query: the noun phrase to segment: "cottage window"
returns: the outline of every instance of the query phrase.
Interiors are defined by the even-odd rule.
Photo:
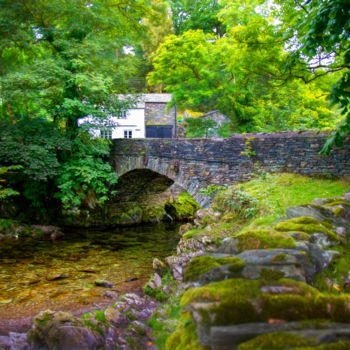
[[[132,130],[124,130],[124,138],[132,138]]]
[[[112,139],[112,130],[110,129],[101,129],[100,132],[101,137],[105,139]]]

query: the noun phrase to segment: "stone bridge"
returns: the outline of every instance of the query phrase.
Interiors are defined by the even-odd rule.
[[[113,139],[112,159],[115,171],[121,176],[128,172],[138,169],[147,169],[167,177],[191,194],[201,206],[206,206],[209,202],[208,197],[199,194],[199,190],[210,184],[225,185],[232,184],[248,179],[253,170],[253,164],[258,162],[262,168],[268,171],[282,171],[310,175],[350,176],[350,137],[346,138],[344,148],[333,150],[329,156],[318,155],[327,137],[327,134],[318,134],[311,132],[287,132],[272,134],[255,134],[235,135],[226,139]]]

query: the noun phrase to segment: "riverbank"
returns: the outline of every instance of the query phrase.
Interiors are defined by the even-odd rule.
[[[165,263],[154,261],[154,272],[146,285],[145,292],[153,297],[129,294],[101,310],[96,310],[80,317],[58,312],[44,312],[37,316],[25,344],[30,349],[44,348],[51,349],[115,349],[133,350],[138,349],[181,350],[228,349],[285,349],[287,345],[291,348],[309,345],[316,349],[330,333],[329,342],[336,342],[336,329],[340,329],[344,340],[350,333],[347,328],[349,302],[347,294],[347,275],[350,269],[347,238],[350,232],[344,220],[348,220],[350,201],[347,197],[339,198],[349,187],[349,181],[314,179],[288,174],[260,174],[255,179],[236,188],[227,188],[218,192],[211,208],[197,211],[194,222],[183,225],[180,230],[182,236],[175,254],[164,259]],[[277,331],[288,332],[281,338],[277,338],[278,334],[250,343],[245,342],[265,333],[271,334]],[[310,200],[316,200],[313,205],[300,206]],[[281,339],[276,346],[271,343],[271,339]],[[285,210],[291,205],[299,210]],[[288,343],[288,339],[297,339],[298,342]],[[315,217],[319,212],[327,218]],[[306,335],[306,331],[310,332],[312,340]],[[327,200],[315,197],[332,197]],[[242,332],[247,336],[243,338],[239,336]],[[68,344],[61,339],[69,339]]]
[[[154,331],[155,342],[159,349],[175,350],[234,349],[246,350],[251,349],[347,349],[350,343],[350,314],[347,306],[350,301],[347,291],[350,263],[348,248],[350,209],[350,194],[341,197],[349,188],[349,183],[307,178],[288,174],[275,175],[264,174],[237,188],[228,189],[218,193],[211,209],[198,211],[193,226],[182,228],[183,235],[176,254],[166,259],[178,284],[168,303],[162,306],[152,317],[150,321]],[[332,197],[328,199],[315,199],[318,197]]]

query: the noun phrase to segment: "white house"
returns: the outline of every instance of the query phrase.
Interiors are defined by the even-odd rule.
[[[102,123],[96,122],[92,116],[85,117],[78,120],[78,125],[94,125],[88,129],[95,137],[101,137],[113,139],[120,138],[134,138],[157,137],[174,137],[176,133],[176,108],[171,108],[168,112],[166,109],[167,104],[171,101],[171,94],[153,94],[140,94],[136,102],[133,107],[118,114],[120,115],[111,115],[107,120]],[[123,99],[130,98],[132,95],[118,95],[118,99]]]

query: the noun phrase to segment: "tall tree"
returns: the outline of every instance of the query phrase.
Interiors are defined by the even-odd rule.
[[[225,32],[225,27],[222,22],[218,19],[217,15],[223,7],[219,0],[169,0],[172,12],[172,18],[175,32],[178,36],[188,30],[195,30],[200,29],[207,33],[215,34],[219,37],[223,36]]]
[[[3,68],[0,83],[3,102],[12,104],[12,114],[30,116],[40,116],[45,115],[58,123],[64,122],[69,132],[76,132],[78,118],[91,114],[101,117],[120,108],[120,104],[115,97],[116,93],[125,91],[127,79],[132,72],[128,58],[122,55],[122,48],[137,39],[142,29],[140,22],[146,11],[144,1],[96,0],[92,1],[74,0],[70,1],[60,0],[36,0],[32,1],[22,0],[0,0],[1,16],[5,26],[7,13],[12,26],[17,26],[22,29],[14,31],[14,35],[8,33],[7,41],[13,42],[9,49],[2,47],[1,57],[6,58],[15,54],[22,58],[17,60],[17,68],[9,66]],[[23,31],[25,40],[20,40],[17,45],[18,37]],[[40,106],[45,105],[44,109]]]
[[[309,88],[303,82],[295,80],[296,75],[311,80],[313,76],[302,59],[295,60],[295,64],[287,66],[287,54],[284,50],[286,38],[270,17],[270,10],[257,1],[226,0],[221,3],[226,5],[219,15],[220,19],[226,28],[226,35],[220,39],[201,30],[189,30],[178,36],[171,36],[161,45],[154,58],[154,70],[149,76],[149,83],[154,84],[163,83],[168,91],[173,93],[173,99],[180,107],[196,109],[204,112],[213,109],[218,109],[231,117],[233,131],[277,131],[283,129],[289,129],[313,127],[324,127],[333,124],[337,117],[325,99],[324,80],[322,84],[311,83]],[[324,123],[326,113],[331,116],[329,122]],[[309,119],[304,116],[310,115]]]
[[[118,101],[116,95],[127,90],[130,78],[135,70],[133,56],[125,55],[123,48],[139,42],[144,28],[142,21],[147,12],[146,1],[140,0],[0,0],[0,93],[1,119],[12,119],[14,125],[1,122],[0,135],[0,165],[18,164],[23,166],[17,177],[16,187],[32,204],[45,206],[54,196],[59,198],[66,208],[100,203],[107,199],[108,185],[116,182],[116,175],[107,160],[109,145],[103,140],[91,140],[77,128],[77,119],[88,115],[103,119],[109,114],[126,107],[130,101]]]
[[[331,96],[332,102],[340,107],[343,117],[343,121],[332,135],[324,147],[324,151],[328,153],[333,145],[342,146],[344,135],[350,133],[350,27],[349,23],[350,3],[346,0],[305,0],[297,1],[288,0],[286,1],[277,1],[279,6],[276,10],[277,15],[281,21],[281,26],[289,39],[290,49],[293,53],[290,57],[290,64],[301,57],[307,61],[307,65],[314,73],[313,79],[337,71],[342,72],[340,77],[334,85],[331,91]]]

